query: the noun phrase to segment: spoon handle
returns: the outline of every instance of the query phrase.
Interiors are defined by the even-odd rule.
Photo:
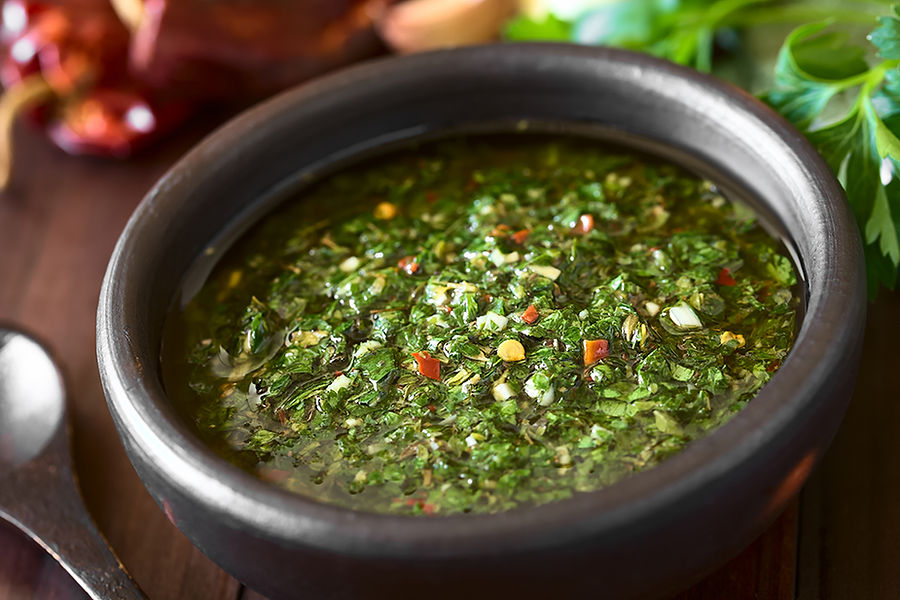
[[[5,476],[0,476],[0,515],[24,531],[51,554],[72,576],[93,600],[147,600],[145,595],[114,554],[94,523],[83,502],[71,470],[66,464],[69,460],[67,452],[56,452],[50,447],[40,457]],[[57,446],[68,441],[62,435],[51,444]]]

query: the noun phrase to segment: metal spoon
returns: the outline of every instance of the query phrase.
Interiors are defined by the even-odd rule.
[[[94,600],[118,599],[127,600],[147,598],[119,561],[99,532],[86,509],[77,487],[70,454],[69,425],[66,416],[64,383],[59,371],[49,354],[36,340],[21,332],[0,327],[0,516],[21,529],[50,553]]]

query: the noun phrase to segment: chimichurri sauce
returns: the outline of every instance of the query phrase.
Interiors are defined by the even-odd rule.
[[[797,308],[794,267],[748,209],[722,196],[715,186],[674,166],[586,141],[524,137],[448,141],[390,155],[329,177],[254,228],[228,255],[195,298],[170,316],[164,360],[166,384],[211,447],[231,461],[287,489],[331,503],[376,512],[443,515],[464,512],[493,512],[549,502],[603,487],[666,459],[740,410],[770,378],[792,346]]]

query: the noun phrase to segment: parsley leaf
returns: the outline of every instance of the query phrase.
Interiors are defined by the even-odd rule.
[[[900,88],[897,84],[898,60],[892,58],[870,66],[864,60],[864,49],[851,44],[846,34],[828,30],[833,20],[799,26],[786,38],[776,65],[775,85],[763,98],[806,133],[841,180],[866,244],[875,248],[893,265],[893,275],[882,260],[868,272],[870,293],[875,293],[879,284],[892,286],[896,279],[896,269],[900,262],[900,238],[896,222],[900,212],[900,186],[893,177],[900,154],[900,142],[894,130],[900,123]],[[892,56],[900,47],[900,21],[894,17],[885,17],[878,28],[869,37],[883,56]],[[833,123],[823,126],[817,122],[833,98],[840,93],[855,94],[855,100],[842,118]],[[876,102],[886,114],[880,113]]]
[[[512,40],[557,41],[568,41],[571,36],[571,24],[551,14],[547,14],[542,17],[530,17],[522,14],[506,24],[505,34],[506,38]]]
[[[868,66],[863,58],[864,51],[860,48],[846,47],[846,36],[835,32],[821,33],[830,23],[818,22],[801,26],[788,35],[778,57],[775,74],[775,86],[763,97],[766,101],[798,126],[807,126],[823,111],[828,103],[835,95],[853,83],[853,77],[868,70]],[[841,60],[826,61],[823,56],[842,56]]]
[[[900,21],[896,16],[900,16],[900,11],[898,11],[898,6],[894,6],[893,11],[895,16],[889,16],[878,18],[879,25],[868,37],[869,41],[877,48],[879,56],[888,59],[900,59]]]

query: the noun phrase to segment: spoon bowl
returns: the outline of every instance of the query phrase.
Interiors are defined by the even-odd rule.
[[[52,439],[64,421],[65,392],[62,378],[52,359],[36,341],[18,332],[0,329],[0,474],[37,457]]]

